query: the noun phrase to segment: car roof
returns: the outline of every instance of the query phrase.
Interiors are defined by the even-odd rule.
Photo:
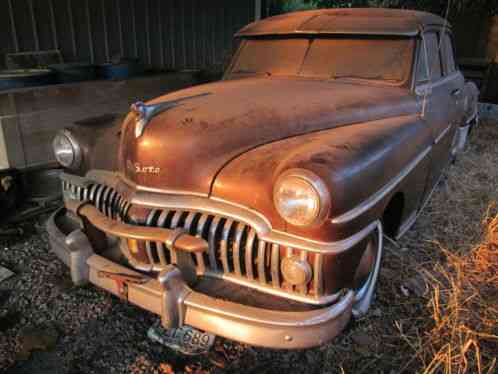
[[[420,33],[423,29],[434,26],[450,28],[450,24],[443,18],[433,14],[419,11],[396,9],[368,8],[353,8],[349,9],[326,9],[288,13],[254,22],[241,29],[235,36],[244,37],[269,35],[330,34],[353,34],[414,36]]]

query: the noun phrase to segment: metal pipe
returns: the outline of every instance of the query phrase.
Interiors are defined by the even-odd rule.
[[[171,55],[171,68],[175,69],[176,64],[175,45],[174,31],[175,33],[174,22],[174,11],[173,2],[170,2],[170,35]]]
[[[134,57],[138,57],[138,47],[136,30],[136,26],[135,9],[134,0],[131,0],[132,4],[133,4],[131,8],[132,27],[132,31],[134,47]]]
[[[68,15],[72,40],[73,56],[76,60],[77,54],[77,50],[75,32],[73,18],[72,13],[71,0],[68,0],[67,5],[68,11]]]
[[[19,52],[19,45],[17,35],[13,10],[12,4],[12,0],[8,0],[9,15],[10,19],[12,35],[14,47],[15,52]]]
[[[197,67],[197,56],[198,58],[197,51],[197,46],[196,29],[195,25],[196,25],[195,19],[195,15],[196,7],[192,6],[191,18],[192,26],[192,53],[193,57],[192,62],[193,62],[192,67],[195,68]]]
[[[152,65],[151,47],[150,38],[150,32],[149,27],[150,29],[149,14],[149,6],[150,4],[148,0],[144,0],[145,4],[145,26],[146,40],[147,54],[147,58],[149,66]]]
[[[49,9],[51,21],[52,36],[53,38],[54,49],[58,50],[59,48],[58,41],[56,24],[55,20],[55,16],[53,4],[53,0],[49,0]]]
[[[36,20],[34,11],[33,6],[33,0],[29,0],[28,3],[30,14],[31,21],[33,30],[33,34],[35,45],[35,49],[37,52],[40,48],[38,33],[36,24]]]
[[[107,23],[105,5],[105,1],[103,0],[101,1],[102,11],[103,28],[104,36],[104,43],[106,60],[108,61],[110,60],[109,49],[108,36]]]
[[[85,0],[85,5],[86,17],[88,25],[88,37],[89,41],[90,57],[91,62],[94,63],[95,59],[94,56],[94,52],[92,36],[92,32],[90,15],[89,6],[89,0]]]
[[[159,36],[160,50],[160,64],[162,69],[164,67],[165,55],[164,57],[165,51],[163,41],[163,29],[161,21],[162,15],[162,9],[161,5],[162,3],[160,0],[158,3],[158,10],[157,14],[158,18]]]
[[[116,3],[117,18],[118,28],[119,37],[120,51],[120,55],[123,56],[124,54],[124,47],[123,34],[121,16],[121,5],[120,7],[121,1],[119,0],[117,0]]]

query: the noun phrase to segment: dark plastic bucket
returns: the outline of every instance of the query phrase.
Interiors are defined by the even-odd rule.
[[[88,63],[68,63],[64,64],[57,64],[48,66],[50,69],[55,72],[57,79],[58,83],[67,83],[84,81],[91,80],[95,80],[97,76],[96,66]]]
[[[25,69],[21,70],[0,70],[0,91],[3,90],[28,87],[47,85],[55,83],[55,75],[53,71],[46,69]]]

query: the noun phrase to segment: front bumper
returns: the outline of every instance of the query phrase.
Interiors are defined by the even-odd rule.
[[[77,284],[89,282],[127,300],[132,303],[161,317],[163,327],[172,328],[187,325],[230,339],[252,345],[274,348],[291,349],[305,348],[322,345],[337,336],[344,328],[350,319],[355,296],[353,291],[348,291],[333,305],[314,310],[294,312],[271,310],[244,305],[215,298],[191,289],[184,280],[183,275],[177,267],[170,265],[155,278],[141,274],[95,253],[88,236],[79,228],[78,223],[66,217],[65,209],[61,209],[52,216],[46,224],[53,252],[70,268],[72,280]],[[98,218],[101,224],[114,225],[112,220],[101,214]],[[127,280],[139,279],[139,282]]]

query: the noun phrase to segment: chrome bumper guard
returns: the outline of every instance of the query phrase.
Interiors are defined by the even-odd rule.
[[[69,233],[63,233],[57,224],[57,218],[65,214],[65,210],[61,209],[52,216],[47,223],[47,227],[53,251],[70,269],[73,281],[77,284],[82,284],[88,281],[99,287],[127,300],[132,303],[161,317],[162,325],[166,328],[174,328],[188,325],[230,339],[257,346],[286,349],[299,349],[322,345],[337,336],[344,328],[350,319],[355,296],[353,291],[347,291],[336,304],[319,309],[302,312],[285,312],[248,306],[214,298],[191,289],[185,281],[181,271],[176,267],[171,265],[161,272],[157,278],[152,278],[120,265],[94,253],[89,240],[82,230],[77,228]],[[101,214],[98,218],[101,224],[115,225],[114,221]],[[186,234],[184,240],[188,243],[190,238]]]

